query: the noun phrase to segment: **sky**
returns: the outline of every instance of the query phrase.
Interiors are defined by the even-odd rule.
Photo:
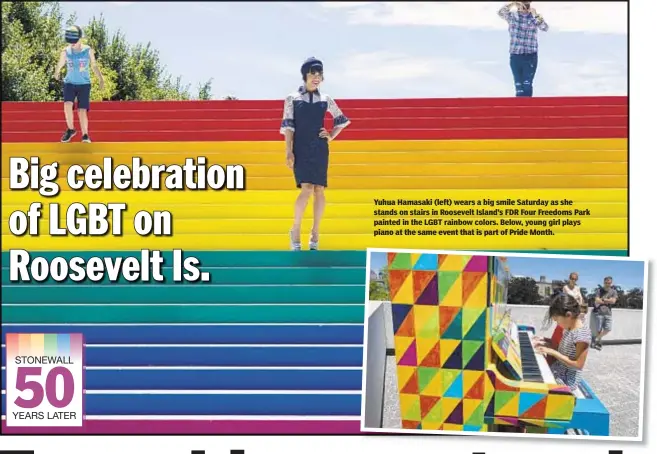
[[[615,284],[626,290],[644,287],[644,262],[639,261],[559,258],[525,257],[508,257],[507,262],[510,271],[513,276],[521,276],[530,277],[539,280],[540,276],[546,276],[547,281],[558,280],[567,280],[570,272],[578,272],[579,276],[578,286],[590,290],[596,288],[598,284],[602,284],[605,276],[612,276]],[[376,272],[386,265],[386,254],[373,252],[371,256],[370,268]]]
[[[509,66],[507,24],[495,13],[504,2],[202,2],[62,2],[64,15],[75,12],[81,26],[102,13],[111,31],[121,30],[132,43],[152,43],[171,74],[182,77],[195,91],[199,84],[213,77],[213,97],[232,95],[242,99],[280,99],[300,85],[300,66],[304,59],[314,56],[323,60],[325,69],[324,91],[337,98],[494,97],[513,96],[515,92]],[[552,28],[546,33],[540,33],[538,70],[534,86],[535,96],[627,95],[627,2],[539,2],[532,4]]]

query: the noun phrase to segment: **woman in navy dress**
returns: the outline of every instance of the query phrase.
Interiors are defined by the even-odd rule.
[[[290,231],[291,250],[301,250],[300,229],[303,216],[310,198],[314,197],[313,212],[314,210],[313,223],[309,244],[310,250],[317,250],[319,239],[319,227],[325,207],[325,198],[324,191],[327,186],[327,179],[329,156],[329,143],[350,123],[349,119],[344,115],[332,98],[319,92],[319,86],[323,80],[323,65],[321,61],[313,57],[306,60],[301,67],[301,72],[304,83],[297,91],[287,96],[285,101],[283,119],[280,131],[285,136],[287,165],[293,170],[297,188],[301,190],[295,203],[293,227]],[[327,111],[333,116],[333,130],[329,133],[324,127],[324,119]]]

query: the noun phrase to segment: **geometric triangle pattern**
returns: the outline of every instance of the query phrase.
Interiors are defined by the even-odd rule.
[[[505,258],[480,255],[389,252],[387,256],[388,268],[388,286],[390,291],[400,409],[403,428],[424,430],[487,431],[498,425],[512,425],[538,430],[542,427],[559,427],[559,423],[571,420],[576,399],[564,386],[510,379],[501,373],[492,357],[517,368],[519,359],[513,345],[500,348],[513,324],[504,317],[509,273]]]
[[[392,307],[392,324],[395,341],[398,386],[400,397],[402,427],[418,429],[484,431],[488,428],[484,421],[486,405],[491,397],[486,395],[487,317],[489,312],[488,295],[488,257],[472,255],[389,252],[387,256],[389,288]]]
[[[491,424],[495,424],[542,427],[560,427],[559,423],[568,423],[572,418],[576,400],[575,396],[562,385],[512,380],[505,377],[497,369],[489,368],[486,373],[486,387],[491,396],[485,411],[485,420]]]

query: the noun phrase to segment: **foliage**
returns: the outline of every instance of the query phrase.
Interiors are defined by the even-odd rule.
[[[390,295],[388,283],[388,271],[387,266],[381,269],[379,273],[379,279],[375,280],[370,279],[369,294],[369,301],[390,301]]]
[[[212,99],[211,90],[212,78],[205,83],[199,85],[198,90],[198,99],[201,100],[210,100]]]
[[[538,290],[535,279],[524,277],[522,278],[512,278],[509,283],[508,290],[508,304],[541,305],[547,305],[550,301],[551,297],[541,297]],[[639,288],[632,288],[627,292],[619,286],[614,286],[618,296],[617,302],[613,307],[620,308],[643,309],[643,290]],[[584,299],[589,306],[594,306],[594,302],[597,290],[602,288],[602,285],[598,285],[598,287],[590,293],[588,289],[581,287],[580,291]],[[566,282],[556,281],[552,284],[555,291],[563,288]]]
[[[542,299],[539,293],[537,284],[533,278],[525,277],[514,277],[510,279],[508,286],[508,293],[507,304],[520,304],[529,305],[540,304],[542,303]]]
[[[2,2],[2,101],[62,101],[62,83],[53,77],[59,54],[66,45],[63,38],[64,24],[69,25],[76,23],[76,16],[70,16],[65,22],[58,2],[14,2]],[[105,81],[105,87],[101,93],[97,78],[92,76],[92,91],[91,96],[93,100],[187,100],[192,98],[189,85],[185,85],[180,77],[173,77],[166,72],[157,52],[150,44],[130,44],[124,34],[119,31],[111,33],[102,15],[98,18],[94,17],[83,29],[83,41],[95,50],[96,58]],[[212,83],[211,79],[200,85],[196,99],[211,100]]]
[[[59,43],[62,39],[61,15],[58,4],[54,2],[2,2],[2,100],[19,100],[46,101],[54,99],[55,83],[52,77],[58,53],[61,49]]]
[[[507,303],[521,305],[549,305],[550,297],[543,297],[539,294],[537,282],[532,278],[526,277],[513,277],[509,282]],[[618,294],[618,299],[614,307],[620,308],[643,309],[643,290],[639,288],[633,288],[626,292],[620,286],[614,286]],[[390,301],[390,296],[388,282],[388,271],[386,266],[380,270],[380,279],[370,279],[369,298],[372,301]],[[589,306],[593,306],[596,291],[603,287],[600,285],[591,293],[585,288],[579,288],[582,295]],[[554,289],[562,289],[566,282],[554,282]]]

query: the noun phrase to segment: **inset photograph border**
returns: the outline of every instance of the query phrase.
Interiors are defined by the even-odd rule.
[[[362,431],[367,432],[562,438],[566,436],[584,440],[641,441],[643,437],[648,262],[638,258],[483,252],[369,248],[367,252],[366,303],[363,370]]]

